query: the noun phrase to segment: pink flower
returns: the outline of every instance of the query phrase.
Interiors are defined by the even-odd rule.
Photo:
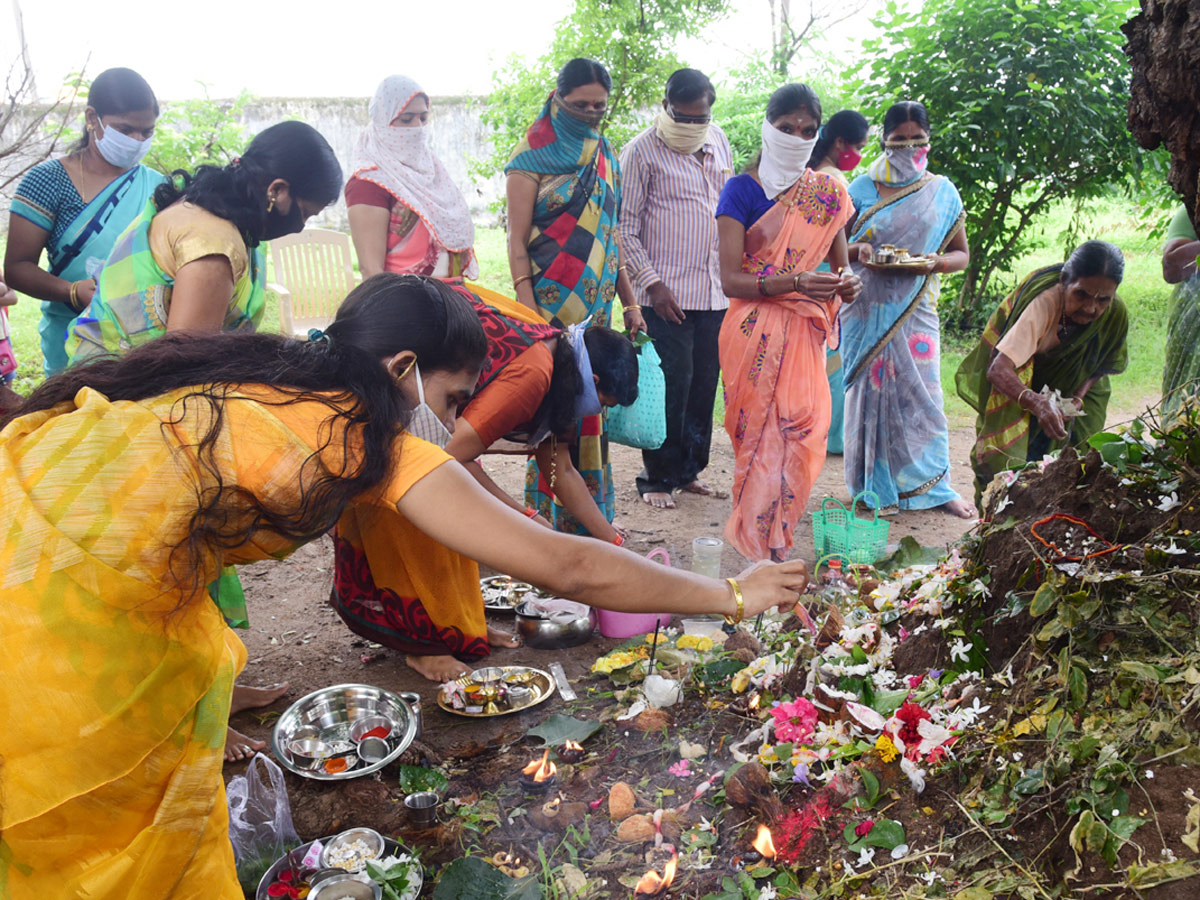
[[[686,759],[682,759],[669,767],[668,772],[677,777],[684,778],[689,777],[693,774],[690,769],[690,760]]]
[[[875,822],[869,819],[864,821],[855,827],[855,835],[860,838],[867,836],[874,826]]]
[[[775,722],[775,735],[782,742],[795,742],[804,743],[811,740],[818,717],[818,712],[811,702],[804,698],[799,698],[789,703],[777,703],[770,713]]]
[[[907,682],[910,689],[914,690],[918,688],[923,681],[925,676],[921,675],[912,675],[907,677]]]

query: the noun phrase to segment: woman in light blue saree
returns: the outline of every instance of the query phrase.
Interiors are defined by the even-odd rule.
[[[42,301],[42,317],[39,324],[44,372],[48,376],[66,368],[65,335],[70,322],[91,301],[98,273],[119,235],[142,212],[155,188],[164,180],[164,176],[140,164],[150,145],[159,110],[153,91],[140,75],[130,69],[108,69],[96,78],[89,91],[84,134],[78,146],[68,156],[36,165],[23,178],[12,201],[5,264],[7,280],[15,290]],[[48,269],[38,267],[44,249],[47,255]]]
[[[846,396],[844,458],[846,485],[853,496],[864,490],[873,491],[881,508],[920,509],[939,507],[966,519],[976,512],[951,486],[948,433],[940,381],[940,327],[936,307],[942,273],[964,270],[969,260],[962,200],[950,180],[925,172],[930,132],[927,112],[920,103],[904,102],[891,106],[884,119],[884,153],[849,188],[857,213],[850,232],[850,259],[864,286],[859,301],[841,310],[841,349]],[[884,243],[907,249],[912,256],[928,256],[924,262],[899,271],[870,268],[875,251]]]

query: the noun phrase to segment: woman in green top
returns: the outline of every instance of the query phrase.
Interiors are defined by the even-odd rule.
[[[242,156],[225,167],[200,166],[192,177],[182,170],[173,173],[183,184],[171,181],[159,186],[139,217],[116,242],[100,275],[97,292],[90,304],[70,326],[66,347],[71,364],[103,356],[118,355],[170,331],[211,332],[256,329],[264,312],[265,268],[260,243],[303,230],[306,220],[336,200],[341,191],[342,173],[331,146],[314,128],[302,122],[288,121],[272,126],[256,136]]]
[[[970,455],[975,475],[975,499],[978,504],[987,485],[1001,470],[1017,469],[1063,447],[1081,443],[1104,427],[1110,393],[1109,377],[1126,369],[1128,320],[1125,304],[1115,295],[1123,276],[1124,262],[1119,248],[1104,241],[1088,241],[1076,249],[1065,263],[1034,271],[1001,303],[989,321],[978,344],[959,366],[955,381],[959,395],[978,412],[975,443]],[[1044,386],[1058,391],[1069,401],[1061,405],[1041,392]],[[1077,413],[1069,421],[1062,413],[1065,406],[1077,407]]]
[[[1178,286],[1173,294],[1170,308],[1163,379],[1163,414],[1168,415],[1174,412],[1189,395],[1194,399],[1200,386],[1200,308],[1200,275],[1197,271],[1197,258],[1200,254],[1200,241],[1185,207],[1181,206],[1169,226],[1164,247],[1162,264],[1164,281]]]

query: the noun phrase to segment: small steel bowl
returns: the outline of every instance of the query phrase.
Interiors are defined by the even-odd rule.
[[[358,744],[357,753],[363,762],[369,765],[384,759],[389,754],[389,747],[385,739],[374,737],[362,739]]]
[[[592,636],[595,626],[595,612],[589,608],[585,614],[577,614],[565,611],[548,612],[537,607],[529,600],[515,608],[518,634],[528,646],[537,649],[562,649],[574,647],[587,642]]]
[[[386,728],[389,733],[385,737],[391,734],[395,727],[393,722],[388,717],[380,715],[372,715],[356,719],[351,726],[349,734],[350,739],[356,743],[363,740],[363,736],[367,733],[381,727]]]
[[[333,751],[329,744],[318,740],[306,738],[291,741],[287,747],[292,756],[304,763],[313,764],[332,755]]]
[[[339,868],[346,872],[355,872],[362,871],[367,860],[379,859],[385,852],[385,841],[382,835],[373,829],[362,827],[358,827],[341,832],[329,841],[323,848],[320,861],[323,868]],[[362,865],[353,868],[347,869],[332,864],[333,855],[335,851],[351,843],[357,840],[362,840],[374,854],[365,858]]]
[[[511,684],[507,688],[508,701],[510,708],[516,709],[521,708],[530,704],[533,698],[533,691],[528,685]]]
[[[492,666],[477,669],[473,671],[470,677],[473,682],[486,685],[497,684],[503,679],[504,675],[503,668]]]
[[[295,729],[291,734],[292,741],[315,740],[319,740],[320,736],[320,731],[318,727],[314,725],[306,725]]]
[[[321,882],[319,886],[312,889],[308,896],[312,900],[342,900],[347,897],[351,900],[382,900],[382,887],[376,883],[360,881],[356,876],[344,874],[338,876],[333,876]]]
[[[345,870],[334,868],[321,868],[307,878],[310,888],[310,894],[314,895],[319,885],[332,878],[344,879],[347,874]]]

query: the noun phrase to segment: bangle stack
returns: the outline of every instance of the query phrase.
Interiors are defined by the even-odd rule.
[[[740,624],[743,619],[744,613],[744,599],[743,594],[737,581],[733,578],[727,578],[726,581],[732,590],[736,604],[736,612],[734,616],[725,615],[724,618],[729,625],[734,626]]]
[[[800,292],[799,279],[802,273],[798,272],[793,276],[793,290],[798,293]]]
[[[80,305],[81,298],[78,297],[78,288],[80,281],[71,282],[69,293],[69,305],[71,309],[77,313],[81,313],[85,307]]]
[[[767,297],[769,296],[766,288],[765,281],[767,276],[764,274],[757,275],[757,289],[760,296]]]

